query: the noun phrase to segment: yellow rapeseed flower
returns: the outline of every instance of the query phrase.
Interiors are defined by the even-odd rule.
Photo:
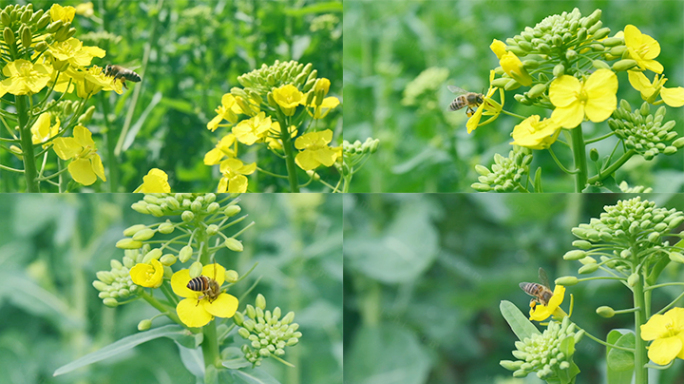
[[[92,134],[85,126],[77,125],[74,129],[74,137],[62,137],[55,139],[53,148],[56,154],[63,160],[67,160],[72,159],[68,166],[69,172],[74,180],[79,183],[85,185],[91,185],[99,178],[106,182],[104,170],[101,159],[97,151],[95,143],[92,139]]]
[[[585,116],[593,122],[600,122],[607,119],[617,107],[617,99],[616,94],[618,86],[617,76],[610,69],[599,69],[589,76],[585,83],[572,76],[564,75],[557,78],[550,84],[549,95],[550,101],[556,108],[552,114],[552,118],[564,128],[575,128],[582,122]]]
[[[653,82],[650,82],[646,76],[642,72],[636,71],[628,71],[628,75],[630,83],[635,89],[641,93],[642,99],[652,104],[656,101],[657,96],[660,95],[664,103],[672,107],[679,107],[684,106],[684,88],[680,87],[672,88],[665,88],[664,85],[667,80],[664,76],[655,75]]]
[[[240,121],[237,125],[233,127],[232,131],[239,142],[248,145],[252,145],[258,141],[263,140],[267,135],[273,124],[270,116],[266,117],[265,112],[261,112],[249,119]]]
[[[33,63],[24,59],[20,59],[7,63],[4,67],[2,71],[6,79],[1,82],[5,92],[15,95],[35,94],[39,92],[47,85],[51,78],[52,69],[48,64]]]
[[[219,164],[221,160],[225,157],[236,157],[237,153],[236,138],[234,134],[230,133],[222,138],[216,146],[216,147],[211,150],[205,154],[204,161],[204,165],[212,165]]]
[[[32,143],[35,145],[45,142],[56,135],[59,131],[60,125],[60,121],[59,117],[55,116],[56,121],[54,126],[50,126],[51,117],[51,113],[46,112],[41,114],[31,128],[32,138]],[[43,147],[45,148],[51,144],[44,144]]]
[[[50,10],[51,21],[53,22],[58,20],[62,20],[66,23],[70,23],[74,18],[76,11],[75,7],[69,6],[63,7],[58,4],[53,4]]]
[[[154,168],[149,171],[147,175],[143,177],[143,184],[138,187],[133,193],[170,193],[171,189],[168,180],[168,176],[162,169]]]
[[[248,180],[246,176],[252,174],[256,169],[256,163],[244,165],[241,160],[234,158],[224,160],[220,164],[220,170],[223,176],[220,180],[217,191],[220,193],[243,193],[247,191],[248,184]]]
[[[235,124],[238,120],[237,113],[240,113],[240,109],[236,102],[236,98],[232,94],[228,93],[222,96],[221,102],[222,104],[214,111],[218,114],[207,124],[207,128],[213,132],[217,129],[220,123],[224,120],[228,120],[231,124]]]
[[[312,170],[321,165],[328,167],[333,165],[339,154],[336,150],[327,145],[332,141],[332,131],[328,129],[320,132],[313,132],[305,134],[295,140],[295,147],[300,150],[295,159],[296,164],[305,171]]]
[[[533,149],[547,149],[555,142],[561,130],[560,125],[552,119],[548,119],[540,120],[540,116],[536,115],[532,115],[516,126],[511,135],[514,140],[510,145],[516,145]]]
[[[500,92],[500,96],[501,104],[493,100],[492,97],[496,91],[497,88],[492,86],[491,84],[495,76],[495,72],[491,69],[489,79],[490,85],[488,90],[485,95],[483,104],[481,105],[469,119],[466,124],[467,131],[469,134],[478,127],[493,122],[499,115],[503,107],[504,99],[504,91],[502,88],[498,88]],[[493,116],[486,121],[480,124],[480,121],[483,115]]]
[[[315,119],[320,119],[325,118],[330,111],[338,106],[340,103],[339,99],[335,97],[327,97],[322,100],[321,105],[315,105],[315,97],[313,103],[307,106],[313,108],[313,113],[309,111],[307,112]]]
[[[651,317],[646,324],[640,325],[641,334],[641,338],[646,341],[654,340],[648,348],[648,357],[655,363],[661,365],[666,365],[676,358],[684,359],[684,308],[675,307],[663,314],[656,314]]]
[[[654,59],[660,54],[660,45],[656,40],[646,34],[642,34],[638,28],[632,25],[627,25],[624,30],[624,39],[631,58],[636,61],[640,68],[643,70],[647,69],[659,74],[663,73],[663,66]]]
[[[496,55],[504,72],[524,86],[528,86],[532,84],[533,80],[527,71],[522,65],[521,60],[512,52],[506,52],[506,45],[501,41],[494,39],[490,47],[490,48]]]
[[[86,3],[82,3],[76,6],[75,9],[75,13],[86,17],[90,17],[94,15],[93,3],[92,2],[88,2]]]
[[[237,310],[238,304],[238,299],[231,295],[223,292],[219,294],[215,300],[211,301],[201,292],[190,290],[187,286],[191,279],[189,270],[183,269],[173,274],[171,281],[171,285],[175,294],[185,298],[178,303],[176,309],[180,320],[187,326],[192,328],[201,327],[209,323],[214,317],[231,318]],[[203,267],[202,271],[202,275],[213,279],[221,286],[225,280],[225,268],[218,264],[211,264]]]
[[[298,105],[305,103],[306,99],[303,93],[300,91],[293,84],[289,84],[273,89],[272,93],[275,101],[280,107],[283,112],[287,116],[293,116]]]
[[[547,305],[538,304],[530,309],[530,320],[539,321],[543,321],[552,316],[557,319],[561,319],[568,315],[559,307],[563,302],[565,291],[565,287],[561,285],[556,285],[552,296]]]
[[[68,63],[73,67],[84,67],[90,65],[94,57],[102,58],[106,55],[106,51],[98,47],[92,46],[83,46],[83,43],[79,40],[72,37],[65,41],[61,42],[55,42],[48,46],[48,55],[54,58],[57,62],[54,66],[57,68],[62,68],[61,62]]]
[[[160,261],[153,258],[149,264],[143,263],[139,263],[132,267],[129,273],[133,282],[137,285],[149,288],[157,288],[162,285],[164,272],[163,266]]]

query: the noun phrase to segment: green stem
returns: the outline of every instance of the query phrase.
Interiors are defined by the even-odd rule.
[[[60,158],[57,159],[58,163],[58,168],[60,173],[59,176],[59,182],[58,180],[59,188],[59,193],[63,193],[67,191],[68,182],[68,178],[64,176],[66,175],[62,173],[61,174],[61,170],[66,169],[68,169],[64,167],[64,161]]]
[[[574,159],[575,169],[578,171],[575,175],[575,192],[581,192],[585,187],[587,183],[588,172],[587,171],[587,163],[585,147],[583,139],[583,134],[581,124],[570,130],[572,139],[572,150]]]
[[[612,164],[607,168],[599,173],[599,174],[592,177],[587,181],[592,184],[602,180],[608,177],[613,173],[631,158],[636,152],[634,149],[630,149],[619,158],[616,162]]]
[[[179,324],[183,325],[183,324],[175,312],[175,308],[171,308],[163,304],[156,299],[151,295],[148,294],[143,290],[140,291],[140,296],[151,305],[161,313],[165,314],[168,317],[173,321]]]
[[[290,188],[290,192],[295,193],[299,193],[299,186],[297,178],[297,171],[296,166],[294,160],[293,145],[291,135],[288,131],[288,125],[285,121],[280,121],[281,133],[281,139],[283,143],[283,148],[285,156],[286,164],[287,171]]]
[[[585,335],[598,343],[608,347],[617,349],[629,352],[634,352],[634,350],[629,348],[619,346],[608,343],[592,335],[575,324],[578,330],[583,330]]]
[[[24,95],[15,96],[15,104],[17,110],[21,144],[23,156],[22,157],[24,165],[24,171],[27,187],[27,192],[35,193],[40,192],[39,185],[37,178],[37,170],[35,162],[33,142],[32,141],[32,136],[28,122],[29,118],[28,113],[28,96]]]
[[[572,171],[567,169],[560,161],[555,154],[555,153],[550,146],[547,150],[548,150],[553,159],[556,163],[561,169],[561,170],[567,174],[574,174],[578,173],[577,169]]]
[[[643,275],[639,272],[639,279],[633,287],[634,303],[634,307],[639,309],[635,314],[635,351],[634,355],[635,359],[635,384],[648,384],[648,370],[645,366],[649,361],[647,354],[646,342],[641,338],[641,325],[645,324],[647,320],[646,315],[646,307],[644,292],[644,280]],[[638,260],[633,260],[632,273],[637,272]],[[635,249],[632,249],[634,255],[638,254]]]
[[[527,119],[526,117],[510,112],[502,109],[501,112],[502,113],[506,114],[510,116],[519,118],[519,119],[523,120]]]
[[[211,321],[201,329],[204,335],[202,343],[202,348],[205,367],[207,368],[211,366],[220,367],[221,358],[220,357],[215,321]],[[196,232],[196,242],[200,245],[199,249],[200,249],[199,261],[204,265],[209,264],[211,255],[208,242],[209,238],[208,234],[200,227],[205,217],[197,216],[195,223],[198,228]]]

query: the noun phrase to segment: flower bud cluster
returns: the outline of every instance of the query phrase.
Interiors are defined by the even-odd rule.
[[[67,23],[63,21],[56,21],[51,23],[50,13],[39,10],[34,12],[32,3],[22,6],[16,4],[12,4],[7,6],[0,11],[0,26],[3,30],[0,39],[9,50],[12,56],[24,56],[28,58],[32,56],[35,51],[44,51],[49,43],[55,40],[59,41],[63,41],[72,36],[76,32],[75,28],[71,27],[71,23]]]
[[[98,296],[102,299],[104,304],[111,307],[117,307],[120,300],[124,300],[135,293],[138,288],[131,279],[130,274],[130,269],[137,263],[142,262],[143,254],[137,250],[126,250],[123,263],[114,259],[110,261],[111,270],[107,271],[100,271],[96,273],[97,279],[92,284],[100,292]]]
[[[403,97],[401,104],[407,106],[420,105],[424,104],[422,100],[423,96],[433,97],[446,81],[449,75],[449,71],[447,68],[435,67],[430,67],[422,72],[404,88]]]
[[[509,156],[506,158],[498,154],[493,155],[495,164],[492,165],[491,170],[482,165],[478,165],[474,168],[480,174],[479,183],[472,184],[471,187],[476,190],[482,192],[494,191],[495,192],[512,192],[522,180],[524,175],[529,173],[529,166],[533,158],[531,149],[517,146],[513,146],[513,149],[509,152]]]
[[[284,85],[291,84],[298,88],[301,91],[305,93],[312,89],[317,80],[317,70],[313,70],[312,64],[302,64],[295,61],[283,62],[276,60],[273,65],[268,66],[264,63],[261,68],[252,71],[242,75],[237,78],[238,82],[244,87],[244,92],[246,92],[251,96],[259,96],[262,100],[267,100],[267,94],[273,89]],[[230,91],[236,96],[244,96],[234,91],[239,90],[239,88],[234,88]]]
[[[281,318],[281,309],[277,306],[272,312],[266,309],[266,302],[264,296],[259,294],[256,300],[255,306],[247,305],[245,312],[236,312],[234,319],[235,324],[239,326],[238,334],[250,342],[242,346],[242,350],[247,360],[256,366],[261,364],[262,359],[273,355],[282,357],[285,353],[285,347],[297,345],[303,333],[297,331],[300,325],[293,322],[295,314],[290,312]]]
[[[605,212],[601,213],[600,219],[592,218],[589,224],[582,224],[572,229],[572,233],[580,239],[573,242],[574,246],[584,251],[589,251],[593,248],[604,248],[608,243],[613,250],[613,256],[601,256],[601,260],[607,267],[619,270],[625,269],[628,261],[635,257],[639,259],[659,254],[656,249],[668,247],[669,243],[662,240],[666,236],[684,221],[684,214],[674,209],[658,208],[655,203],[637,197],[632,199],[619,201],[616,205],[604,207]],[[581,274],[592,273],[598,269],[597,261],[590,256],[590,252],[575,251],[567,252],[564,258],[572,260],[579,260],[583,265],[580,269]],[[634,245],[644,252],[634,255],[634,249],[629,246]]]
[[[178,193],[146,194],[144,198],[130,206],[135,210],[140,213],[152,215],[156,217],[181,215],[184,221],[192,221],[195,215],[199,215],[214,214],[228,207],[222,207],[216,200],[216,195],[212,193],[204,194]],[[235,213],[239,212],[239,206],[238,209]]]
[[[564,12],[559,15],[552,15],[545,18],[533,28],[528,27],[520,34],[506,40],[507,50],[521,57],[531,54],[548,55],[562,55],[561,60],[566,62],[575,59],[582,49],[589,49],[593,51],[607,50],[601,40],[607,37],[610,33],[610,29],[603,26],[600,20],[602,12],[599,8],[589,16],[583,17],[576,7],[572,12]],[[539,63],[522,63],[527,68],[535,68]],[[568,67],[563,71],[572,69]]]
[[[654,190],[650,187],[638,186],[630,187],[626,181],[622,181],[618,186],[623,193],[650,193]]]
[[[540,378],[549,382],[560,382],[558,377],[568,377],[568,375],[576,375],[579,370],[569,369],[575,364],[572,360],[575,348],[575,344],[579,342],[584,334],[584,330],[576,331],[575,324],[571,323],[569,317],[565,317],[561,323],[551,321],[546,330],[541,334],[535,334],[529,338],[516,342],[516,349],[513,354],[518,360],[514,361],[506,360],[499,362],[503,367],[514,372],[513,377],[524,377],[533,372]]]
[[[621,100],[620,105],[613,114],[613,118],[608,120],[609,126],[623,141],[628,149],[632,149],[641,154],[646,160],[650,160],[660,153],[671,155],[684,145],[684,137],[677,138],[678,134],[673,129],[675,125],[674,119],[663,124],[666,108],[662,105],[654,114],[650,114],[650,106],[649,102],[644,102],[641,107],[633,111],[627,101]]]
[[[343,159],[342,163],[337,162],[335,165],[340,173],[341,173],[345,176],[351,175],[360,169],[366,161],[367,157],[376,152],[379,144],[379,139],[374,139],[369,137],[363,143],[357,139],[353,144],[345,140],[342,145]]]

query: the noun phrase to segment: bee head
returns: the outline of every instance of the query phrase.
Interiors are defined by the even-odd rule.
[[[484,98],[482,94],[478,94],[476,98],[477,103],[480,104],[484,103]]]

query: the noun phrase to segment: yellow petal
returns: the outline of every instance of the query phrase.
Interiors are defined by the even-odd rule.
[[[164,271],[161,263],[157,259],[152,259],[150,264],[140,263],[135,265],[130,271],[131,278],[134,283],[141,286],[151,288],[156,288],[160,286],[163,280]]]
[[[661,365],[666,365],[672,361],[682,350],[682,340],[678,337],[674,336],[672,337],[660,338],[653,341],[648,350],[648,357],[655,363]]]
[[[216,280],[219,285],[222,285],[225,279],[225,268],[217,263],[212,263],[203,267],[202,271],[202,275]]]
[[[684,106],[684,88],[680,87],[674,88],[662,88],[660,92],[661,97],[664,102],[669,106],[674,107],[679,107]]]
[[[663,315],[655,314],[649,319],[647,323],[640,326],[641,334],[641,338],[646,341],[654,340],[661,337],[665,333],[667,332],[667,328],[673,326],[673,320]]]
[[[101,158],[98,154],[93,154],[90,158],[91,163],[93,172],[104,181],[106,181],[106,178],[104,168],[102,163]],[[169,192],[171,191],[166,191]]]
[[[224,153],[218,148],[214,148],[205,154],[204,160],[204,164],[207,165],[215,165],[219,163],[224,156]]]
[[[228,180],[226,177],[222,177],[219,182],[219,184],[217,188],[217,192],[220,193],[225,193],[227,189],[228,184]]]
[[[550,298],[548,306],[554,310],[557,307],[563,302],[564,298],[565,291],[565,287],[561,285],[556,285],[554,289],[554,292],[551,299]]]
[[[560,108],[556,108],[553,112],[551,118],[557,122],[561,127],[566,128],[574,128],[578,126],[583,121],[584,115],[584,109],[579,101],[571,104],[566,107]]]
[[[549,98],[553,105],[557,107],[566,107],[577,101],[579,92],[581,91],[581,85],[579,80],[573,76],[563,75],[552,82],[549,91]]]
[[[301,168],[306,171],[316,169],[320,164],[315,155],[314,151],[305,150],[299,153],[298,153],[295,159],[295,163]]]
[[[502,59],[501,58],[505,53],[506,55],[506,44],[501,41],[496,39],[495,38],[490,46],[490,49],[494,52],[498,59]]]
[[[228,318],[232,317],[235,313],[238,307],[238,299],[230,294],[222,293],[212,303],[207,300],[202,300],[202,304],[206,312],[212,315],[217,317]]]
[[[227,193],[245,193],[247,190],[248,180],[245,176],[241,175],[237,175],[229,180]]]
[[[627,25],[624,30],[624,35],[625,45],[633,47],[637,47],[641,45],[641,38],[642,34],[638,28],[632,25]]]
[[[143,184],[140,192],[145,193],[170,193],[170,186],[168,183],[168,175],[163,171],[157,168],[154,168],[149,171],[147,175],[143,177]]]
[[[244,175],[249,175],[255,172],[256,170],[256,163],[252,163],[243,166],[236,170],[240,173]]]
[[[195,299],[184,299],[178,303],[177,308],[176,306],[177,313],[181,321],[188,327],[201,327],[209,323],[214,317],[206,311],[202,303],[203,300],[199,302]]]
[[[216,130],[223,119],[224,118],[220,115],[216,115],[211,121],[207,123],[207,128],[212,131],[212,132]]]
[[[481,119],[484,108],[478,108],[475,112],[466,123],[467,133],[469,134],[474,130],[476,129]]]
[[[77,125],[74,129],[73,133],[74,137],[78,143],[82,146],[94,146],[94,142],[92,138],[92,133],[85,127],[81,125]]]
[[[642,33],[641,40],[642,46],[646,46],[648,49],[642,56],[644,59],[649,60],[655,59],[660,54],[661,50],[659,43],[654,39],[650,36]]]
[[[666,312],[664,315],[670,319],[673,323],[673,329],[677,331],[684,331],[684,308],[676,307]]]
[[[647,98],[651,96],[655,90],[652,84],[648,79],[642,72],[638,71],[628,71],[628,77],[629,81],[633,88],[640,92],[643,97]]]
[[[610,117],[617,107],[617,98],[615,94],[610,94],[597,98],[589,98],[586,103],[584,108],[586,116],[593,122],[600,122],[605,120]]]
[[[54,145],[53,148],[56,154],[63,160],[67,160],[72,158],[76,156],[80,153],[82,147],[78,143],[74,138],[58,138],[53,141]]]
[[[593,97],[602,96],[606,94],[610,94],[615,95],[618,88],[618,82],[616,74],[608,69],[599,69],[589,76],[589,77],[584,85],[584,89],[589,99]]]
[[[644,63],[646,69],[650,70],[655,73],[661,74],[663,72],[664,68],[660,62],[653,60],[646,60]]]
[[[172,275],[171,281],[171,285],[174,293],[179,296],[194,299],[196,302],[196,298],[199,297],[200,293],[191,290],[187,288],[187,285],[191,279],[190,277],[189,270],[185,269],[181,269]]]
[[[316,160],[323,165],[327,167],[332,166],[335,161],[337,157],[337,151],[329,147],[326,147],[313,151]]]
[[[93,169],[90,161],[86,159],[76,159],[71,162],[68,166],[69,172],[74,180],[79,183],[83,185],[91,185],[98,179]]]

